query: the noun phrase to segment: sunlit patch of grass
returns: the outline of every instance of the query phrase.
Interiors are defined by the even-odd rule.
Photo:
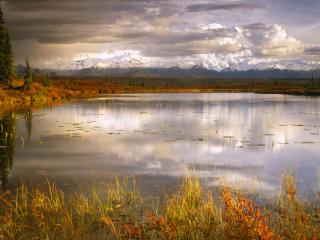
[[[217,190],[213,191],[206,187],[201,186],[199,179],[192,177],[186,178],[177,191],[160,204],[143,198],[140,194],[134,178],[116,178],[106,186],[105,191],[98,193],[94,184],[90,193],[81,191],[66,195],[50,180],[41,186],[30,188],[22,184],[15,194],[7,192],[0,195],[0,239],[259,239],[263,240],[280,239],[320,239],[319,222],[320,211],[318,198],[313,204],[298,199],[294,175],[286,173],[282,179],[282,187],[278,197],[270,208],[267,204],[263,206],[255,204],[253,200],[238,191],[234,191],[228,186],[224,186]]]
[[[41,104],[45,105],[60,102],[83,98],[89,98],[97,95],[99,91],[95,87],[94,83],[90,89],[85,88],[85,89],[70,88],[60,83],[55,82],[49,86],[44,84],[41,79],[37,79],[37,81],[33,82],[30,86],[30,90],[23,89],[23,82],[16,80],[11,88],[4,86],[0,86],[0,103],[1,107],[9,105],[27,105]]]
[[[282,177],[282,181],[274,216],[277,218],[273,219],[276,230],[284,239],[320,239],[320,230],[319,219],[315,216],[319,216],[320,211],[319,204],[319,200],[313,203],[300,200],[298,196],[298,190],[296,184],[296,179],[295,174],[289,172],[285,172]]]

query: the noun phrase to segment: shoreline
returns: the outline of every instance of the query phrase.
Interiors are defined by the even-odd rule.
[[[46,87],[39,81],[33,83],[30,90],[25,92],[23,91],[7,89],[3,86],[0,85],[0,113],[27,107],[41,107],[72,102],[82,99],[87,99],[96,97],[102,94],[124,94],[177,93],[243,93],[266,94],[278,94],[302,96],[320,96],[320,89],[300,88],[293,86],[284,87],[284,86],[273,87],[269,86],[253,86],[249,85],[233,86],[227,83],[224,86],[218,85],[214,87],[212,86],[205,87],[201,86],[180,86],[182,87],[172,86],[166,87],[127,85],[128,84],[111,83],[105,80],[52,80],[52,86]]]

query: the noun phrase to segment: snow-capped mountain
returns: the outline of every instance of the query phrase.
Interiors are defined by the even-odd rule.
[[[177,56],[165,55],[162,57],[156,55],[152,57],[148,56],[148,51],[144,50],[108,50],[103,52],[93,53],[83,53],[77,56],[71,62],[53,66],[59,66],[63,69],[76,70],[88,68],[106,69],[117,68],[121,68],[125,69],[132,68],[170,68],[176,66],[185,69],[189,69],[195,66],[210,70],[219,71],[228,70],[247,71],[252,69],[257,70],[278,69],[283,70],[308,71],[320,68],[320,60],[312,61],[303,57],[304,46],[297,40],[288,35],[286,31],[281,26],[274,24],[269,25],[257,24],[239,27],[227,27],[217,23],[199,26],[191,31],[197,34],[203,34],[213,41],[212,45],[208,44],[208,53],[202,54],[192,54],[184,56]],[[222,30],[230,34],[223,37],[214,37],[216,32],[218,35]],[[186,33],[172,32],[178,39]],[[226,52],[223,48],[227,48]]]
[[[241,63],[235,66],[234,66],[237,70],[242,71],[246,71],[251,69],[260,70],[276,69],[283,70],[305,71],[315,70],[320,68],[320,62],[313,61],[309,61],[298,59],[279,59],[252,59],[250,60],[241,62]]]
[[[125,51],[105,52],[100,54],[95,53],[91,54],[83,54],[76,57],[71,63],[56,65],[59,70],[78,70],[88,68],[106,69],[117,68],[122,68],[126,69],[131,68],[170,68],[176,66],[184,69],[188,69],[197,66],[205,69],[219,71],[247,71],[252,69],[257,70],[279,69],[282,70],[308,71],[320,68],[320,61],[309,61],[295,58],[287,59],[256,58],[252,56],[252,53],[248,50],[233,54],[202,54],[185,57],[175,57],[168,59],[142,56],[138,51],[127,50]]]
[[[146,58],[139,55],[138,51],[116,51],[112,52],[106,52],[99,54],[96,53],[82,54],[76,57],[72,63],[67,66],[71,70],[77,70],[85,68],[125,68],[144,67],[148,67],[150,60]]]

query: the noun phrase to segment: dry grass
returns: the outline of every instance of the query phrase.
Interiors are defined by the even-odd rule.
[[[8,90],[10,89],[5,90],[0,88],[0,104],[12,105],[21,104],[29,104],[46,103],[46,104],[54,102],[61,102],[67,100],[79,98],[85,98],[95,96],[99,92],[90,92],[84,93],[79,90],[71,90],[67,88],[53,86],[47,87],[44,86],[40,83],[37,82],[32,84],[29,91],[15,90]]]
[[[156,78],[116,77],[98,77],[94,78],[68,77],[58,77],[54,80],[50,80],[50,84],[47,83],[42,76],[37,76],[35,80],[31,85],[31,89],[27,91],[12,90],[6,89],[6,85],[0,86],[0,105],[7,104],[32,104],[39,103],[46,104],[54,102],[60,102],[73,99],[88,98],[101,94],[124,93],[190,93],[213,92],[243,92],[266,93],[292,94],[303,95],[320,95],[320,89],[318,85],[312,87],[308,80],[297,81],[297,80],[284,81],[275,84],[273,80],[269,80],[227,79],[182,79],[176,78],[168,79]],[[13,85],[17,88],[24,83],[20,80],[16,80]]]
[[[66,196],[53,182],[48,181],[41,187],[35,187],[31,189],[22,184],[14,195],[8,192],[0,196],[1,205],[0,212],[0,239],[259,239],[263,240],[276,239],[320,239],[319,217],[320,212],[318,202],[313,204],[299,200],[296,195],[295,177],[286,174],[283,179],[283,188],[272,207],[258,206],[249,198],[238,192],[233,191],[226,185],[218,191],[213,192],[201,186],[197,178],[187,178],[176,193],[167,197],[166,201],[160,206],[151,201],[145,201],[140,195],[134,180],[126,178],[122,180],[116,178],[112,183],[107,186],[104,193],[98,194],[93,186],[91,194],[77,193]]]

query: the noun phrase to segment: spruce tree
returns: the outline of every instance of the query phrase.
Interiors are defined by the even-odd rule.
[[[50,79],[48,73],[45,73],[44,80],[44,84],[46,87],[50,87],[52,84]]]
[[[1,6],[0,4],[0,82],[6,82],[5,75],[5,53],[4,49],[5,45],[6,31],[5,23]]]
[[[25,72],[24,81],[24,89],[26,90],[30,90],[30,85],[32,81],[32,71],[30,66],[29,61],[30,60],[26,59],[25,68],[26,68]]]
[[[15,75],[14,59],[13,54],[10,37],[9,32],[6,26],[1,6],[0,4],[0,82],[9,84],[10,86]]]
[[[9,34],[8,29],[5,29],[5,33],[4,50],[5,57],[4,62],[4,77],[7,82],[9,86],[12,85],[13,78],[15,77],[15,73],[14,60],[12,48]]]

